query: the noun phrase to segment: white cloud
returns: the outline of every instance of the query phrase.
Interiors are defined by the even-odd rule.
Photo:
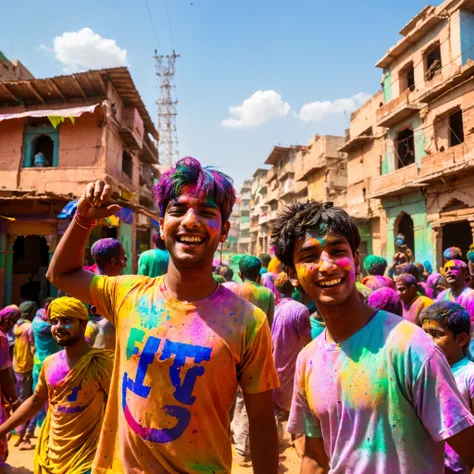
[[[58,60],[65,65],[64,71],[67,72],[123,66],[127,66],[127,53],[126,49],[121,49],[113,39],[105,39],[87,27],[75,32],[65,32],[61,35],[54,38],[52,50],[44,45],[40,45],[40,49],[53,52]]]
[[[313,120],[318,121],[323,120],[327,115],[354,111],[369,99],[371,95],[361,92],[349,98],[342,98],[331,101],[317,101],[303,105],[299,113],[300,120],[307,121]]]
[[[290,112],[291,108],[289,104],[283,101],[281,95],[273,90],[259,91],[254,93],[251,97],[243,101],[242,105],[229,107],[228,112],[230,117],[221,121],[223,127],[235,128],[244,127],[254,127],[259,125],[270,119],[278,117],[284,117]]]

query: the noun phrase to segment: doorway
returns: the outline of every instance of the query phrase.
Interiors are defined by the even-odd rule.
[[[50,295],[50,284],[46,278],[46,274],[49,263],[49,248],[44,237],[36,235],[30,235],[26,236],[18,236],[15,241],[13,247],[12,295],[12,303],[17,304],[27,300],[35,301],[38,305],[42,305],[45,298]]]
[[[404,213],[400,220],[398,225],[397,234],[402,234],[405,238],[405,242],[408,248],[412,251],[414,256],[416,254],[415,249],[414,230],[414,226],[412,218],[409,214]]]
[[[469,221],[462,221],[458,222],[454,222],[443,225],[442,231],[442,244],[443,246],[442,251],[450,247],[456,247],[460,248],[465,258],[470,245],[473,243],[473,237],[471,227]]]

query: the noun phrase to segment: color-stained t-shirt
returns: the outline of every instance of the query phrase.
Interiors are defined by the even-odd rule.
[[[240,288],[240,284],[234,281],[228,281],[224,283],[223,282],[222,286],[229,289],[230,290],[234,293],[238,295],[239,293]]]
[[[283,410],[290,411],[293,389],[296,360],[299,353],[303,348],[311,339],[310,315],[308,310],[303,304],[288,298],[283,298],[276,307],[272,327],[273,355],[278,376],[281,385],[273,391],[274,402]]]
[[[474,418],[458,390],[450,368],[443,353],[422,329],[393,314],[378,310],[364,328],[339,344],[327,342],[327,329],[300,352],[297,362],[294,393],[288,428],[290,433],[302,433],[310,437],[323,439],[325,450],[330,460],[330,473],[376,474],[383,473],[412,474],[440,474],[444,472],[444,440],[473,425]]]
[[[252,281],[246,280],[240,286],[239,292],[239,296],[250,302],[259,308],[268,316],[269,314],[273,316],[274,309],[275,305],[275,301],[273,293],[269,289],[262,286]]]
[[[20,319],[14,326],[15,343],[13,355],[13,371],[20,373],[24,373],[32,371],[33,367],[33,359],[32,348],[34,345],[34,338],[32,328],[32,324],[29,320]]]
[[[450,289],[445,290],[440,293],[435,301],[453,301],[463,306],[470,315],[471,323],[472,325],[474,322],[474,290],[468,287],[466,287],[456,299],[452,294],[452,290]]]
[[[262,275],[261,276],[260,281],[261,285],[267,288],[274,294],[275,303],[276,305],[279,301],[279,294],[275,286],[275,280],[278,275],[278,274],[273,273],[268,271]]]
[[[169,258],[169,254],[168,250],[155,249],[151,249],[146,251],[141,254],[139,259],[138,266],[138,275],[142,275],[147,276],[152,278],[160,276],[166,274],[168,270]]]
[[[429,298],[418,293],[416,298],[411,305],[407,305],[406,303],[402,301],[403,313],[403,318],[413,323],[415,323],[417,316],[426,308],[432,305],[434,301]]]
[[[271,334],[263,312],[220,285],[211,296],[193,303],[186,303],[176,300],[166,289],[163,276],[155,279],[138,276],[116,277],[94,277],[91,286],[91,294],[98,311],[113,322],[117,330],[115,365],[107,413],[93,471],[99,473],[211,473],[222,474],[231,472],[232,457],[229,430],[229,414],[238,385],[247,393],[259,393],[271,390],[279,386],[271,351]]]
[[[474,400],[474,363],[466,358],[464,358],[451,366],[452,371],[458,388],[467,406],[471,409],[471,401]],[[446,444],[445,467],[445,474],[451,474],[456,473],[469,474],[471,471],[467,465],[448,444]]]

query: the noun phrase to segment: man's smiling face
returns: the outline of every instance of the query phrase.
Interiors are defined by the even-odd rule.
[[[220,210],[212,197],[203,196],[203,197],[196,196],[193,186],[185,186],[177,200],[170,201],[167,207],[164,219],[160,219],[161,236],[164,241],[173,261],[182,265],[195,266],[213,260],[214,254],[220,241],[225,241],[230,226],[229,221],[223,224]]]
[[[358,251],[354,254],[346,238],[339,235],[333,235],[319,236],[314,233],[307,232],[304,239],[300,239],[295,243],[294,256],[295,269],[300,283],[305,291],[314,301],[318,305],[338,306],[344,303],[355,290],[355,278],[360,264]]]

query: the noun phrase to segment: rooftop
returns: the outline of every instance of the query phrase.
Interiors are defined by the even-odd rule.
[[[275,165],[291,151],[298,151],[303,148],[301,145],[294,145],[287,147],[275,146],[270,154],[266,159],[265,164],[271,165]]]
[[[121,98],[125,107],[133,107],[137,109],[144,123],[145,131],[158,140],[158,133],[134,83],[127,67],[118,67],[77,73],[69,75],[57,76],[49,78],[15,81],[0,81],[0,104],[4,104],[0,109],[1,113],[3,107],[12,107],[22,105],[26,107],[41,105],[60,104],[75,100],[84,101],[102,99],[107,96],[107,85],[110,81]]]

